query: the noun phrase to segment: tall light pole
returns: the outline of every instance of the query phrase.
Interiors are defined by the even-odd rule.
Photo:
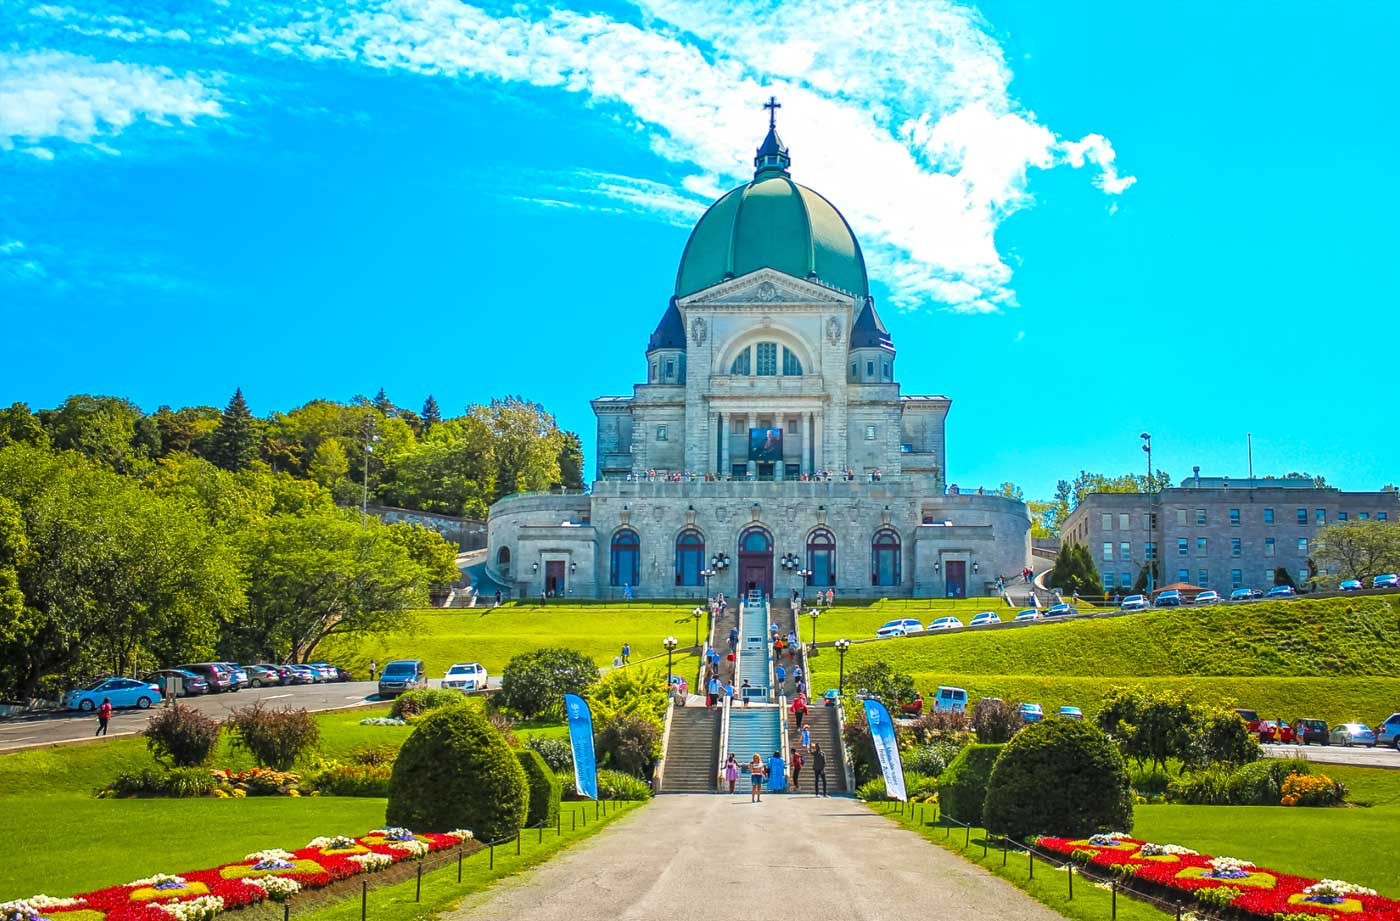
[[[705,614],[705,608],[701,606],[697,606],[691,611],[691,616],[695,623],[695,645],[698,650],[699,644],[699,625]]]
[[[1151,553],[1147,552],[1149,547],[1144,547],[1144,556],[1146,560],[1148,597],[1150,601],[1153,594],[1156,556],[1152,524],[1153,512],[1153,480],[1151,434],[1147,432],[1141,432],[1139,438],[1143,441],[1142,448],[1146,454],[1147,462],[1147,490],[1148,506],[1146,526],[1147,538],[1146,542],[1152,549]]]
[[[678,645],[678,640],[673,636],[669,636],[663,640],[663,646],[666,650],[668,659],[667,688],[668,694],[672,689],[672,659],[674,651]]]
[[[851,640],[844,638],[839,638],[834,644],[838,654],[839,662],[838,693],[843,693],[844,689],[844,658],[851,644]]]
[[[364,460],[362,506],[362,528],[366,526],[367,518],[368,484],[368,478],[370,462],[374,449],[374,444],[380,440],[380,435],[374,434],[366,442],[364,448],[365,453]]]
[[[817,640],[815,631],[818,618],[822,612],[818,608],[814,607],[805,612],[811,621],[811,646],[815,649]]]

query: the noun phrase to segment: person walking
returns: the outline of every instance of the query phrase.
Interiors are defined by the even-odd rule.
[[[707,707],[713,708],[718,702],[719,696],[722,691],[722,685],[717,677],[712,676],[707,685]]]
[[[810,732],[810,728],[805,725],[801,727],[801,746],[803,750],[811,750]]]
[[[794,792],[800,792],[800,774],[805,762],[804,758],[800,751],[794,751],[791,755],[792,787]]]
[[[773,793],[785,791],[787,787],[787,777],[786,766],[780,751],[775,750],[769,759],[767,769],[768,790]]]
[[[735,791],[735,787],[739,774],[739,767],[733,753],[730,753],[724,767],[724,778],[728,786],[728,793],[732,795]]]
[[[106,736],[108,732],[109,721],[112,713],[113,708],[109,697],[104,697],[102,704],[97,708],[96,712],[98,720],[98,727],[94,735],[97,736]]]
[[[372,659],[369,664],[369,680],[373,683],[376,679],[377,665],[376,661]]]
[[[732,627],[729,632],[728,638],[729,648],[732,654],[736,650],[738,642],[739,634],[737,627]]]
[[[818,743],[812,746],[812,757],[814,796],[828,796],[827,783],[825,772],[826,758]]]
[[[748,692],[751,688],[751,684],[747,678],[743,678],[742,684],[740,693],[745,707],[748,707],[750,702],[750,696]]]
[[[804,696],[799,693],[794,699],[791,708],[795,718],[797,729],[802,729],[807,711],[807,705]]]
[[[499,608],[502,603],[502,592],[498,589],[495,593],[495,607]]]
[[[786,671],[782,665],[776,665],[775,670],[776,681],[780,690],[783,686],[785,681]]]
[[[754,753],[748,767],[751,780],[751,802],[761,802],[762,786],[765,767],[759,753]]]
[[[631,653],[630,643],[624,642],[621,651],[621,661],[624,666],[628,665]]]

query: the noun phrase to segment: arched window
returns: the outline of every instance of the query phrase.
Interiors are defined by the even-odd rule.
[[[875,535],[872,541],[872,586],[896,586],[901,584],[901,546],[898,534],[890,528],[881,528]]]
[[[677,537],[675,549],[675,584],[679,586],[698,586],[702,584],[701,572],[704,568],[705,545],[703,536],[695,529],[687,529]]]
[[[511,555],[508,547],[503,546],[498,550],[497,559],[498,570],[501,574],[508,576],[510,572]]]
[[[611,561],[610,584],[614,586],[629,586],[633,588],[638,587],[640,567],[640,539],[636,532],[629,529],[623,528],[614,533],[611,544]]]
[[[828,529],[818,528],[809,535],[807,545],[807,568],[810,573],[808,584],[820,587],[827,587],[836,585],[836,576],[835,555],[836,545],[834,537]]]
[[[759,376],[776,376],[778,372],[777,344],[773,342],[760,342],[755,347],[755,374]]]
[[[772,541],[767,531],[759,527],[751,527],[741,535],[739,546],[740,552],[757,553],[770,553],[772,549]]]
[[[730,375],[749,375],[751,372],[750,354],[752,349],[746,348],[736,356],[731,366]]]
[[[801,362],[797,355],[784,345],[782,352],[783,356],[783,367],[782,372],[784,376],[799,376],[803,374]]]

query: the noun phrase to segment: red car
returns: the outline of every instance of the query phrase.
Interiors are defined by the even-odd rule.
[[[912,701],[908,701],[901,703],[900,708],[903,716],[909,718],[916,718],[920,716],[924,706],[924,702],[921,695],[917,695]]]
[[[1235,708],[1235,712],[1246,722],[1249,732],[1258,734],[1260,722],[1257,712],[1251,709],[1243,708]]]
[[[1289,744],[1294,741],[1294,729],[1287,723],[1276,720],[1261,720],[1258,726],[1258,735],[1260,743],[1270,743]]]

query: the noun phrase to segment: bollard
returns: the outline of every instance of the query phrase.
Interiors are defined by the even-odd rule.
[[[494,869],[494,842],[489,843],[489,869]]]
[[[523,836],[523,825],[518,831],[516,837],[515,835],[516,851],[517,855],[520,855],[521,839]]]
[[[362,892],[361,915],[361,921],[366,921],[367,909],[367,881],[362,881]]]
[[[283,902],[284,908],[284,921],[289,921],[290,915],[290,900],[288,900]]]
[[[1073,889],[1074,865],[1072,861],[1066,864],[1068,879],[1068,899],[1073,900]]]
[[[1028,847],[1027,851],[1028,859],[1028,878],[1033,879],[1034,861],[1033,853]]]
[[[988,855],[988,840],[989,834],[984,831],[983,842],[983,859],[985,860]]]
[[[1007,866],[1007,858],[1009,850],[1007,844],[1005,836],[1002,836],[1001,841],[1001,846],[1003,853],[1003,867]]]
[[[461,884],[462,878],[462,872],[464,852],[464,844],[459,843],[459,850],[457,872],[457,882]]]
[[[595,821],[600,817],[600,804],[598,800],[595,800]]]
[[[562,836],[562,811],[556,814],[556,837]]]
[[[576,831],[577,827],[577,820],[578,814],[577,810],[571,810],[571,832]]]
[[[1182,903],[1178,901],[1176,905],[1176,921],[1181,921],[1182,917]]]
[[[1118,888],[1116,879],[1112,880],[1111,893],[1111,918],[1116,921],[1116,899]]]
[[[423,869],[423,864],[420,858],[417,863],[415,902],[421,901],[421,889]]]
[[[965,841],[963,850],[966,850],[970,842],[970,832],[971,826],[967,825],[965,828]]]
[[[538,827],[538,843],[542,843],[543,832],[544,822],[542,821]]]

